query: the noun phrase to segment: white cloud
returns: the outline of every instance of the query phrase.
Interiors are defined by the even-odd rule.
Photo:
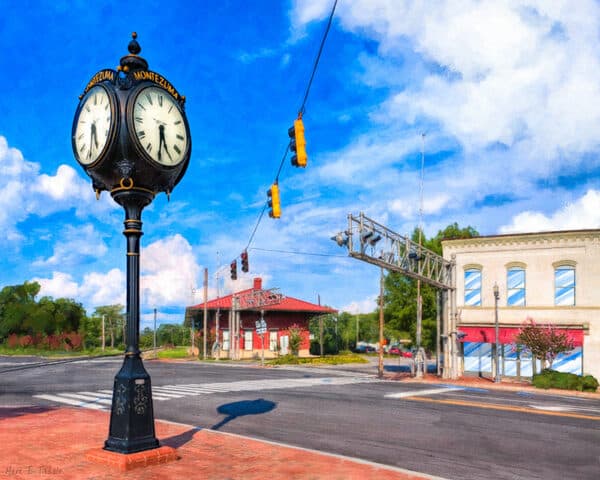
[[[377,307],[377,303],[378,295],[372,295],[362,300],[354,301],[348,304],[341,308],[341,311],[348,312],[352,314],[367,313],[372,313]]]
[[[79,288],[79,294],[84,300],[84,305],[90,305],[94,307],[107,305],[120,304],[125,305],[126,297],[126,275],[122,270],[115,268],[106,273],[92,272],[85,275],[82,284]]]
[[[44,217],[57,212],[67,211],[75,207],[77,215],[84,216],[91,210],[90,205],[95,202],[93,193],[90,183],[78,175],[74,169],[67,165],[59,165],[55,175],[39,174],[40,168],[39,164],[25,160],[19,150],[8,146],[6,138],[0,136],[0,229],[2,233],[0,240],[11,242],[21,241],[26,237],[19,230],[19,224],[32,215]],[[94,211],[102,213],[115,208],[105,200],[94,206]]]
[[[32,264],[37,267],[61,265],[62,266],[73,266],[78,265],[90,259],[96,259],[105,255],[108,249],[102,238],[102,236],[91,223],[86,225],[76,227],[69,225],[59,228],[56,232],[61,239],[54,242],[54,248],[53,255],[46,259],[36,261]]]
[[[168,305],[174,305],[178,306],[189,305],[196,296],[192,297],[192,288],[196,289],[203,282],[200,278],[200,267],[197,262],[191,246],[187,240],[178,233],[155,242],[142,249],[140,258],[141,268],[141,289],[144,300],[149,305],[163,306]]]
[[[40,294],[42,296],[50,296],[56,298],[71,298],[75,299],[78,298],[79,292],[79,286],[73,279],[71,275],[66,273],[54,271],[51,278],[34,278],[33,281],[37,281],[41,285]]]
[[[589,189],[588,192],[576,201],[568,204],[559,210],[548,216],[540,212],[530,211],[526,211],[519,214],[514,217],[511,224],[500,227],[500,233],[518,233],[563,230],[590,229],[600,228],[600,190]]]

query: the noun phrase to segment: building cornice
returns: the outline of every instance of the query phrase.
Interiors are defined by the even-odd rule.
[[[504,246],[529,244],[534,245],[539,245],[577,241],[593,241],[600,242],[600,229],[591,229],[589,230],[577,230],[529,233],[483,236],[462,239],[442,240],[442,245],[445,250],[453,250],[457,248],[489,246]]]

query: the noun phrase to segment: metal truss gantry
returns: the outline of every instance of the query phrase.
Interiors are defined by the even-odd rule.
[[[456,378],[458,374],[458,353],[459,349],[456,324],[457,323],[455,277],[455,263],[418,244],[406,236],[401,235],[360,213],[357,217],[349,213],[347,230],[338,233],[332,239],[341,247],[346,247],[349,256],[380,267],[389,271],[394,271],[423,282],[438,289],[438,316],[442,314],[442,333],[438,327],[437,344],[442,340],[444,344],[443,363],[443,378]],[[450,311],[445,307],[450,299]]]
[[[358,217],[348,214],[348,229],[332,238],[341,246],[346,246],[350,256],[378,266],[390,271],[396,271],[441,289],[450,290],[454,288],[452,284],[452,263],[441,256],[413,241],[408,237],[398,234],[390,229],[367,217],[361,212]]]

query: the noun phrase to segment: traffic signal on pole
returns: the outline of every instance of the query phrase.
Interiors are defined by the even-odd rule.
[[[237,260],[233,260],[230,265],[230,272],[231,280],[237,280]]]
[[[280,198],[279,191],[278,183],[274,183],[268,191],[267,194],[269,199],[268,202],[268,206],[270,207],[269,216],[272,218],[280,218],[281,214]]]
[[[242,272],[247,272],[249,271],[248,254],[246,250],[241,253],[241,268]]]
[[[307,163],[306,143],[304,135],[304,128],[302,119],[299,118],[294,121],[294,126],[288,129],[288,134],[291,139],[290,144],[290,150],[296,153],[291,159],[292,166],[305,168]]]

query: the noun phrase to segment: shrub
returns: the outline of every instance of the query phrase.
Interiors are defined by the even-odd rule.
[[[543,389],[554,388],[570,390],[589,391],[595,392],[599,386],[597,379],[591,375],[584,376],[584,377],[570,373],[554,371],[556,370],[545,369],[539,374],[533,376],[533,380],[532,382],[535,387]]]

